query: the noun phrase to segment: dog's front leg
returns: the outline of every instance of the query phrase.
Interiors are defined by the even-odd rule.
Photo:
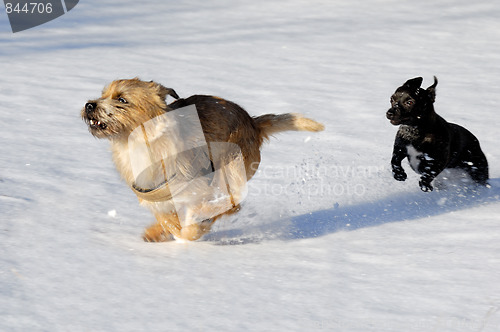
[[[181,228],[179,220],[177,214],[173,213],[158,213],[154,215],[157,221],[157,222],[146,229],[143,236],[143,240],[147,242],[163,242],[170,241],[174,239],[172,235],[179,237],[181,237]]]
[[[400,138],[396,136],[391,162],[393,178],[399,181],[404,181],[407,179],[407,175],[402,166],[401,165],[402,160],[407,157],[407,150],[406,146]]]
[[[436,161],[436,160],[432,158],[426,154],[425,154],[420,157],[421,161],[419,166],[419,170],[422,175],[419,182],[419,185],[422,191],[427,192],[433,191],[433,187],[431,183],[438,174],[442,172],[445,167],[445,165]]]

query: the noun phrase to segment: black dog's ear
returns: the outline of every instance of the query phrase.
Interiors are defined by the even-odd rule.
[[[433,85],[429,86],[426,90],[427,91],[430,98],[431,98],[432,102],[434,102],[436,97],[436,87],[438,83],[437,77],[435,75],[434,77],[434,81]]]
[[[422,77],[418,77],[409,80],[404,83],[402,87],[407,89],[410,91],[418,91],[423,81],[423,79]]]

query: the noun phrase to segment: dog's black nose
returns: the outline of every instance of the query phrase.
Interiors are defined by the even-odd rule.
[[[86,112],[89,113],[95,110],[96,106],[97,106],[96,103],[86,103],[85,108]]]

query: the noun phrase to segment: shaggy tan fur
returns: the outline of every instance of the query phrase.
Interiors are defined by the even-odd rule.
[[[268,114],[252,118],[246,111],[236,104],[218,97],[197,95],[184,99],[179,99],[175,91],[154,82],[146,82],[135,78],[114,81],[104,89],[100,98],[88,102],[81,112],[82,117],[94,137],[110,139],[114,163],[122,177],[138,196],[141,204],[151,210],[157,222],[146,230],[143,237],[145,241],[168,241],[175,237],[188,240],[196,240],[209,231],[213,222],[221,216],[237,212],[246,182],[254,176],[260,162],[260,148],[264,140],[277,133],[288,130],[317,132],[324,129],[324,125],[295,113],[276,115]],[[215,158],[209,151],[210,159],[198,158],[198,152],[183,153],[176,161],[176,165],[163,161],[153,166],[139,179],[133,173],[129,150],[134,148],[133,131],[141,126],[145,134],[147,130],[144,126],[145,122],[190,105],[195,105],[205,138],[212,150],[220,143],[232,143],[225,145],[237,147],[238,154],[231,149],[221,148]],[[227,165],[227,170],[224,174],[215,176],[225,176],[225,181],[232,183],[230,188],[232,208],[225,206],[198,201],[192,193],[207,194],[213,189],[205,176],[197,177],[196,170],[213,167],[215,165]],[[148,142],[149,152],[160,160],[167,150],[171,154],[180,148],[178,143],[164,135],[160,135]],[[171,199],[172,193],[189,208],[186,215],[209,216],[206,220],[181,226],[178,214]],[[167,180],[166,173],[176,166],[175,178],[163,184],[164,190],[156,196],[143,193],[139,188],[151,188],[159,184],[159,179]],[[171,95],[178,100],[169,105],[165,104],[167,95]],[[187,188],[183,187],[186,180],[193,179]],[[149,133],[148,137],[154,137],[155,133]],[[243,164],[241,172],[237,166]]]

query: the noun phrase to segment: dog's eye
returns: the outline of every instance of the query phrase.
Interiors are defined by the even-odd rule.
[[[407,100],[405,103],[406,105],[410,107],[411,106],[415,103],[414,102],[413,100]]]
[[[125,98],[121,97],[120,96],[117,100],[121,103],[127,103],[127,100]]]

